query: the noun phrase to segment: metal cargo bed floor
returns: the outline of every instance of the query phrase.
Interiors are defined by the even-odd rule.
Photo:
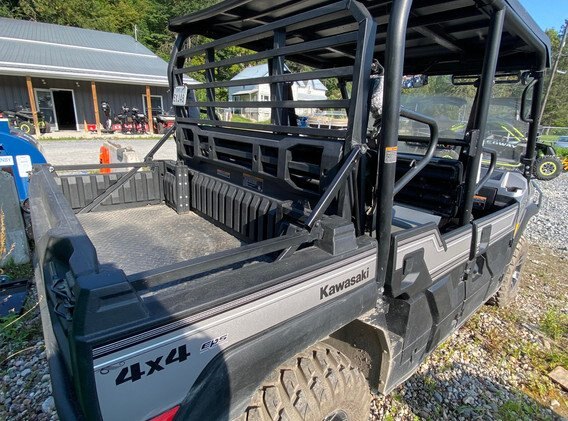
[[[128,275],[191,259],[240,246],[241,241],[194,213],[180,215],[165,205],[153,205],[136,208],[88,213],[76,215],[95,246],[100,265],[111,265],[121,269]]]

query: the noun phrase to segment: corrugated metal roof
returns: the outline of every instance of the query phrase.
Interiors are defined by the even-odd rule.
[[[80,28],[4,18],[0,18],[0,70],[3,74],[110,82],[136,84],[149,84],[155,86],[168,86],[167,77],[167,63],[130,36]]]
[[[242,79],[263,77],[268,75],[268,66],[269,65],[265,64],[258,65],[247,67],[240,71],[237,75],[232,78],[232,80],[237,80]]]
[[[261,77],[268,76],[268,64],[264,63],[258,65],[247,67],[242,70],[236,75],[231,79],[234,80],[244,79],[251,78],[257,78]],[[321,90],[325,90],[327,89],[320,80],[311,80],[314,89]],[[298,81],[297,83],[302,86],[306,86],[309,81]]]

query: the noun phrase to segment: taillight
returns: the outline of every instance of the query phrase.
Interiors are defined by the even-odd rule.
[[[150,419],[149,421],[172,421],[174,417],[177,413],[180,408],[180,406],[178,405],[164,412],[157,416]]]

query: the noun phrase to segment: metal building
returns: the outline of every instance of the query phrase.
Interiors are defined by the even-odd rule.
[[[43,113],[54,130],[82,130],[85,124],[94,124],[101,120],[100,101],[107,100],[115,111],[119,112],[123,104],[140,109],[146,113],[148,108],[168,110],[171,106],[167,76],[167,63],[130,36],[87,29],[4,18],[0,18],[0,110],[9,110],[19,106],[28,106]]]

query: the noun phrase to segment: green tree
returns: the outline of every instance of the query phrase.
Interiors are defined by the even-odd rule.
[[[562,73],[557,73],[554,78],[547,103],[544,112],[541,124],[547,126],[559,126],[564,127],[568,126],[568,54],[567,47],[565,47],[562,56],[560,60],[558,70]],[[549,28],[546,32],[551,40],[553,53],[552,62],[557,58],[560,45],[561,37],[557,31]],[[548,70],[545,80],[545,86],[548,86],[551,75],[551,70]]]

